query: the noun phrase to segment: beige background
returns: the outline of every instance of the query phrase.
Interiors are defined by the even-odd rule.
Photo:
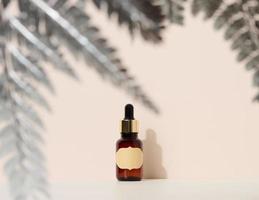
[[[114,166],[115,141],[119,138],[119,121],[122,117],[124,104],[131,102],[136,105],[136,116],[140,121],[141,128],[140,137],[145,140],[146,152],[144,160],[147,165],[144,177],[153,178],[186,179],[247,179],[259,177],[259,145],[259,105],[251,101],[256,92],[251,83],[251,73],[244,70],[244,64],[238,64],[235,60],[235,53],[230,51],[229,43],[223,41],[222,32],[214,32],[211,22],[204,22],[199,18],[192,18],[188,11],[185,28],[173,26],[166,31],[163,44],[156,46],[144,42],[138,37],[132,42],[125,28],[118,28],[117,24],[107,20],[105,16],[90,6],[89,10],[94,17],[93,21],[100,25],[102,31],[119,50],[119,55],[145,89],[153,98],[161,108],[161,115],[155,115],[121,91],[104,81],[90,68],[85,67],[81,62],[75,62],[74,66],[81,75],[81,82],[78,83],[55,71],[49,70],[56,87],[56,96],[47,95],[54,112],[50,114],[42,112],[46,125],[46,153],[48,160],[48,167],[51,181],[76,181],[114,179],[115,175]],[[0,172],[0,182],[6,182],[2,172]]]

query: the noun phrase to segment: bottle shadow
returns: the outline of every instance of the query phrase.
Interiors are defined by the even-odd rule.
[[[145,134],[145,138],[143,141],[144,157],[143,172],[144,170],[143,177],[146,179],[166,179],[167,177],[167,173],[165,168],[162,163],[163,159],[162,154],[162,149],[160,145],[158,144],[157,139],[157,135],[155,131],[151,129],[148,129]]]

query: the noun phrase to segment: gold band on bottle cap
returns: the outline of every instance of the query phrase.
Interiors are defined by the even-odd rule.
[[[138,121],[136,120],[122,120],[121,123],[121,132],[124,133],[138,133]]]

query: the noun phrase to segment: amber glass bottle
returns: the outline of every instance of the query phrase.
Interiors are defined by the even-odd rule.
[[[130,104],[125,105],[125,118],[121,122],[121,138],[117,141],[116,146],[116,176],[119,181],[140,181],[142,178],[143,155],[142,146],[142,142],[138,138],[138,122],[134,118],[134,107]]]

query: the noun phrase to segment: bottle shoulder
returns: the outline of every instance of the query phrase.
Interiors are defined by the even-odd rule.
[[[122,138],[118,139],[116,143],[118,144],[122,143],[126,143],[130,142],[135,143],[142,144],[142,141],[141,140],[137,138],[138,139],[127,139]]]
[[[117,140],[116,145],[117,149],[120,148],[135,147],[142,148],[142,141],[140,139],[136,138],[135,139],[131,139],[119,138],[121,139]]]

